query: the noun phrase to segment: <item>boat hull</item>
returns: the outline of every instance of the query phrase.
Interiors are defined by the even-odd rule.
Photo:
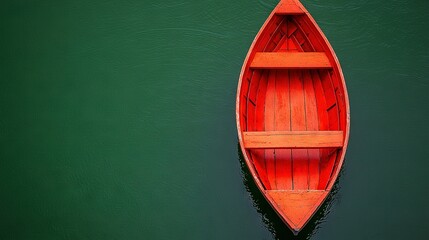
[[[259,189],[273,208],[294,233],[298,233],[315,213],[330,192],[342,166],[348,142],[350,125],[349,102],[343,74],[338,60],[330,44],[312,17],[299,1],[291,0],[282,0],[272,12],[253,41],[242,67],[237,91],[236,114],[238,137],[245,161]]]

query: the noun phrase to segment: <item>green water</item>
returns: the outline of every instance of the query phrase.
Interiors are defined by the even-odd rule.
[[[241,65],[255,35],[277,1],[273,0],[256,1],[196,0],[174,1],[111,1],[31,1],[5,0],[0,6],[0,239],[289,239],[293,236],[267,205],[249,177],[238,152],[235,119],[235,92]],[[429,234],[429,185],[427,180],[429,148],[429,38],[427,28],[429,22],[428,1],[385,1],[307,0],[303,2],[327,36],[341,61],[349,93],[351,106],[351,137],[344,168],[334,193],[297,239],[425,239]]]

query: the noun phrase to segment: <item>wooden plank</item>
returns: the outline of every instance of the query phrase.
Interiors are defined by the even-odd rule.
[[[283,35],[285,35],[286,25],[287,20],[288,19],[280,17],[281,20],[274,31],[270,32],[270,38],[267,43],[262,52],[273,52],[277,47],[282,38]]]
[[[304,90],[302,76],[302,71],[290,71],[290,87],[291,109],[291,131],[306,131],[305,106]],[[292,149],[292,161],[293,183],[293,189],[308,189],[308,153],[307,149]]]
[[[276,116],[275,107],[275,98],[276,92],[275,85],[276,71],[268,71],[268,78],[266,94],[265,109],[265,131],[275,131],[275,114]],[[275,171],[276,167],[275,154],[274,149],[265,149],[265,159],[267,175],[270,182],[271,188],[276,189],[277,187],[276,176]]]
[[[253,60],[250,65],[250,68],[275,69],[325,69],[332,68],[328,58],[324,52],[257,52]]]
[[[343,143],[343,131],[258,131],[254,132],[243,132],[243,140],[245,148],[251,149],[252,148],[274,149],[279,148],[289,148],[293,149],[302,148],[338,148],[342,147]]]
[[[265,110],[265,97],[267,89],[267,84],[268,72],[265,71],[261,73],[261,77],[259,83],[258,90],[256,95],[256,99],[255,120],[255,127],[256,131],[265,131],[265,116],[264,118]],[[251,149],[250,153],[254,162],[255,166],[258,170],[259,175],[266,189],[272,189],[267,174],[267,170],[265,156],[265,149]]]
[[[251,149],[248,151],[250,155],[255,168],[258,174],[259,178],[266,189],[271,189],[271,186],[268,178],[266,173],[265,158],[264,153],[265,155],[264,150],[260,149]]]
[[[303,71],[304,91],[305,99],[306,131],[315,131],[319,130],[318,123],[318,119],[317,106],[315,92],[312,78],[309,71]],[[308,149],[308,166],[309,171],[308,180],[309,189],[317,189],[319,181],[319,166],[320,154],[319,149]]]
[[[290,131],[290,108],[289,85],[289,70],[277,70],[276,81],[275,114],[275,131]],[[276,163],[276,173],[277,189],[292,189],[292,170],[291,149],[275,149]]]
[[[329,119],[329,129],[332,130],[338,130],[339,128],[338,110],[336,96],[335,92],[330,75],[328,71],[324,70],[325,71],[319,71],[320,76],[324,91],[325,95],[327,111]]]
[[[260,81],[261,77],[261,71],[259,70],[255,70],[252,75],[252,76],[249,88],[249,92],[248,96],[249,100],[256,104],[256,97],[259,86]]]
[[[338,106],[336,96],[336,91],[333,85],[332,79],[329,72],[325,70],[319,71],[322,82],[324,89],[325,95],[327,102],[327,110],[329,121],[329,130],[339,130],[339,125]],[[320,182],[318,188],[321,189],[325,189],[328,184],[331,180],[331,175],[335,168],[336,163],[338,154],[338,150],[325,150],[325,154],[321,160],[320,165]]]
[[[327,109],[326,99],[322,83],[318,71],[312,71],[311,73],[313,81],[313,83],[317,105],[318,116],[319,120],[318,124],[319,126],[319,130],[329,130],[329,121],[328,114],[326,109]]]
[[[317,106],[319,121],[319,131],[325,131],[329,130],[329,121],[325,93],[319,71],[311,71],[315,91]],[[320,157],[319,168],[319,180],[318,189],[325,189],[326,186],[329,180],[330,174],[332,170],[332,163],[328,164],[331,158],[328,154],[333,150],[328,148],[324,148],[319,150]]]
[[[287,23],[288,27],[287,34],[288,38],[290,38],[292,34],[296,33],[295,32],[298,28],[295,23],[294,21],[290,20]]]
[[[255,127],[257,131],[264,131],[265,129],[265,105],[267,88],[268,74],[266,71],[261,74],[261,78],[259,82],[258,93],[257,91],[256,99],[255,120]]]
[[[324,190],[328,184],[331,180],[331,176],[333,169],[334,171],[335,162],[337,158],[339,150],[339,149],[334,150],[330,149],[324,149],[325,153],[323,154],[321,159],[320,162],[320,169],[319,180],[318,189]]]
[[[261,77],[261,71],[259,70],[254,70],[252,75],[251,78],[247,96],[247,131],[253,131],[257,130],[255,127],[255,119],[256,99],[256,95],[258,90],[259,84]]]

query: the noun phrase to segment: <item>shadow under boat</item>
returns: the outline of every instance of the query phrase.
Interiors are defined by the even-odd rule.
[[[320,227],[320,224],[324,222],[331,209],[332,205],[338,197],[337,193],[340,189],[339,182],[344,170],[344,166],[340,171],[338,177],[325,201],[303,229],[302,229],[296,237],[291,230],[286,225],[268,203],[256,185],[248,168],[245,162],[239,143],[238,144],[238,158],[240,163],[243,181],[246,189],[249,193],[257,210],[257,212],[261,214],[262,220],[268,229],[273,235],[275,239],[310,239],[317,231]]]

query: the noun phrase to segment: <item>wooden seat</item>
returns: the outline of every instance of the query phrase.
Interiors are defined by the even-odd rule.
[[[253,60],[250,65],[250,68],[265,69],[325,69],[332,68],[328,58],[324,52],[257,52]]]
[[[266,131],[260,132],[243,132],[243,137],[244,147],[249,149],[252,148],[262,148],[266,149],[281,148],[291,148],[289,149],[298,148],[338,148],[343,146],[343,131]]]

